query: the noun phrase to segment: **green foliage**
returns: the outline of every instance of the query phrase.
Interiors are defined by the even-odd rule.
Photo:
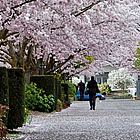
[[[57,104],[56,111],[58,112],[62,110],[62,104],[61,100],[57,99]]]
[[[62,108],[62,104],[61,100],[58,99],[57,101],[57,105],[61,107],[59,108]]]
[[[93,57],[88,55],[84,55],[85,59],[89,60],[89,64],[91,64],[94,60],[94,58]]]
[[[17,128],[22,126],[24,121],[24,105],[25,99],[24,101],[25,89],[25,74],[23,70],[24,69],[7,69],[8,73],[9,83],[9,106],[10,110],[9,108],[8,119],[8,123],[7,128],[12,129]]]
[[[57,96],[57,92],[55,91],[57,91],[56,86],[56,76],[52,75],[35,75],[37,76],[33,76],[30,78],[30,82],[36,83],[38,88],[43,89],[45,91],[45,95],[48,97],[49,95],[53,95],[54,97],[55,102],[51,107],[50,113],[51,112],[56,109]],[[59,77],[58,75],[57,79]]]
[[[76,87],[72,82],[68,81],[66,81],[66,84],[68,84],[68,95],[72,96],[70,97],[75,97],[76,93]],[[64,82],[63,80],[62,83]]]
[[[87,65],[85,63],[81,63],[79,60],[76,64],[74,64],[75,69],[80,68],[80,66],[86,67],[85,66]]]
[[[135,61],[134,59],[134,63],[133,61],[135,67],[133,68],[138,69],[140,70],[140,48],[137,48],[137,51],[135,56],[133,56],[137,59]],[[140,46],[140,43],[139,44]]]
[[[59,79],[57,83],[58,88],[57,89],[58,99],[62,100],[62,92],[61,81]]]
[[[82,67],[86,67],[86,63],[83,63],[79,61],[77,61],[76,64],[74,64],[75,69],[80,68],[82,65]],[[93,57],[88,55],[84,55],[84,58],[90,62],[87,63],[91,64],[94,60],[94,58]]]
[[[62,87],[62,100],[63,104],[66,104],[64,105],[69,106],[70,104],[69,99],[68,88],[68,84],[66,83],[61,83]]]
[[[28,115],[30,114],[30,110],[29,110],[25,108],[25,112],[24,121],[24,125],[26,123]]]
[[[68,94],[72,97],[74,97],[76,94],[76,89],[75,85],[71,82],[70,81],[66,81],[66,82],[68,85]]]
[[[37,84],[32,82],[29,86],[27,84],[25,87],[25,97],[26,103],[25,101],[26,108],[30,109],[28,110],[40,111],[49,112],[51,108],[55,102],[54,97],[52,94],[48,95],[49,96],[46,95],[44,90],[37,87]]]
[[[106,83],[101,83],[103,84],[98,84],[98,87],[100,91],[100,93],[104,93],[105,92],[107,94],[111,92],[111,87]]]
[[[33,76],[30,78],[30,82],[36,83],[38,88],[40,88],[41,90],[41,88],[45,91],[46,95],[50,95],[51,94],[55,96],[55,76],[53,75],[35,75],[37,76]]]

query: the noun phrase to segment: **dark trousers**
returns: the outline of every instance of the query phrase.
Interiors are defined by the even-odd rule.
[[[84,100],[84,90],[80,90],[80,99],[81,101]]]
[[[95,107],[96,95],[89,95],[90,108],[95,109]]]

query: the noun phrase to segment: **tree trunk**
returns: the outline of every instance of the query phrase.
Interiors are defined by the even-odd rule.
[[[25,72],[25,82],[28,86],[30,83],[30,76],[31,76],[30,72]]]

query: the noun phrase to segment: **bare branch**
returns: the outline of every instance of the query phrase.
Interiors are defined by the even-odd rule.
[[[59,27],[51,28],[51,30],[53,30],[65,28],[65,26],[61,26]]]
[[[10,33],[9,33],[4,37],[6,38],[12,35],[19,34],[19,32],[15,31]]]
[[[53,72],[64,65],[65,64],[70,60],[74,58],[74,57],[75,56],[71,55],[64,61],[66,62],[61,63],[52,69],[51,69],[45,72],[48,73]]]
[[[93,24],[93,26],[99,25],[104,23],[115,22],[119,22],[117,21],[113,20],[115,21],[111,20],[106,20],[108,21],[103,21]]]
[[[76,17],[82,14],[90,9],[94,6],[101,2],[101,0],[96,1],[98,2],[93,3],[86,7],[82,9],[81,9],[80,13],[79,11],[72,12],[71,15],[74,15]]]
[[[4,52],[6,55],[10,56],[10,53],[9,53],[5,50],[1,48],[0,47],[0,51]],[[2,55],[2,54],[1,53],[1,55]]]
[[[8,40],[2,40],[4,41],[0,41],[0,46],[3,45],[5,45],[6,42],[7,44]]]

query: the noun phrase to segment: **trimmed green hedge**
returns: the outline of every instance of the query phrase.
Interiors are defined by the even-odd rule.
[[[9,107],[9,88],[8,79],[8,75],[6,67],[0,67],[0,104],[1,104],[5,105]],[[4,122],[4,123],[7,127],[7,123],[8,113],[6,118],[3,118]]]
[[[45,92],[45,93],[47,96],[51,94],[54,95],[55,98],[56,96],[55,101],[56,101],[57,96],[56,93],[56,85],[55,87],[56,80],[54,76],[52,75],[38,75],[30,77],[30,84],[31,82],[36,83],[38,88],[42,88]],[[54,110],[56,107],[57,101],[52,107],[50,111],[50,112]]]
[[[55,100],[54,110],[56,110],[57,106],[58,94],[58,87],[59,89],[58,84],[58,80],[59,79],[55,78],[55,98],[54,96]]]
[[[22,126],[24,121],[24,111],[25,113],[24,105],[24,101],[25,85],[25,74],[22,69],[7,69],[8,73],[9,81],[9,109],[10,107],[8,117],[8,123],[7,127],[10,129],[14,129],[15,127],[15,129]]]
[[[66,83],[61,83],[62,89],[62,93],[63,95],[64,93],[63,98],[62,100],[67,103],[66,104],[68,107],[70,104],[68,92],[68,84]]]
[[[0,104],[2,104],[8,106],[9,106],[9,89],[8,78],[7,69],[4,67],[0,67]]]
[[[58,100],[59,98],[62,102],[62,91],[61,80],[58,80],[58,85],[57,83],[58,87]]]

